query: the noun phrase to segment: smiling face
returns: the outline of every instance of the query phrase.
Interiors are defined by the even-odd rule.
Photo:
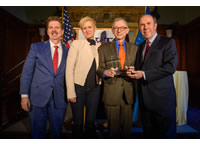
[[[123,42],[121,41],[125,40],[125,38],[129,31],[129,29],[125,21],[123,20],[119,20],[114,22],[112,27],[112,31],[114,35],[116,40],[120,42]]]
[[[150,40],[151,40],[156,33],[157,25],[157,23],[155,23],[153,17],[149,15],[145,15],[141,17],[139,21],[139,27],[142,34],[145,39]]]
[[[96,30],[96,26],[94,25],[92,21],[86,21],[81,28],[82,31],[85,38],[88,39],[89,38],[90,39],[94,39],[94,35]]]
[[[64,31],[64,29],[62,29],[61,24],[57,21],[50,21],[48,24],[47,34],[48,34],[50,40],[56,44],[60,42],[61,36],[63,35]]]

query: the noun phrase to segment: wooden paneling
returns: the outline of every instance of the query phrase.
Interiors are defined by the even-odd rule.
[[[39,42],[40,38],[38,28],[44,26],[36,25],[38,26],[28,25],[26,24],[17,18],[8,13],[2,9],[0,9],[1,20],[0,23],[0,29],[1,33],[0,38],[1,47],[0,66],[1,67],[0,74],[1,85],[0,86],[0,123],[1,125],[6,123],[17,119],[19,114],[24,112],[21,108],[20,103],[21,98],[19,94],[20,77],[24,61],[28,53],[30,46],[31,42]],[[45,36],[45,41],[47,38],[47,36]]]
[[[199,28],[200,24],[200,17],[199,17],[187,25],[183,30],[184,32],[185,30],[185,35],[186,53],[186,62],[188,74],[189,86],[189,91],[190,95],[189,100],[189,104],[196,107],[200,108],[200,98],[199,94],[200,86],[199,81],[200,83],[200,63],[199,65],[200,59],[200,36],[199,38],[200,30]]]
[[[14,119],[16,118],[16,114],[21,111],[20,107],[19,98],[20,100],[19,89],[19,80],[22,67],[23,63],[14,69],[13,68],[25,59],[25,55],[24,51],[26,50],[26,24],[21,21],[20,20],[1,9],[0,8],[1,22],[0,26],[1,28],[1,34],[2,38],[0,43],[4,46],[1,47],[1,85],[2,83],[1,90],[1,124],[4,123],[10,119]],[[13,71],[10,70],[13,69]]]
[[[184,25],[177,25],[172,27],[173,31],[173,38],[175,39],[176,43],[177,50],[178,56],[178,63],[177,70],[181,70],[186,71],[188,72],[189,92],[189,105],[200,108],[200,98],[198,92],[199,94],[200,85],[199,83],[200,79],[199,74],[200,76],[200,68],[199,64],[200,58],[200,47],[199,45],[200,39],[199,35],[200,31],[199,27],[200,23],[200,17],[193,21],[188,24]],[[158,33],[164,34],[164,30],[166,30],[167,26],[159,26],[158,29]]]
[[[69,18],[71,23],[73,27],[77,27],[79,26],[78,24],[81,18],[86,17],[84,16],[89,16],[95,19],[97,23],[97,27],[100,28],[110,28],[114,19],[120,17],[124,18],[128,23],[130,29],[131,28],[137,26],[137,24],[139,17],[145,13],[145,6],[103,6],[94,6],[90,7],[80,6],[67,6]],[[152,12],[155,8],[156,7],[152,6],[150,8]]]
[[[200,17],[185,25],[177,25],[172,27],[173,31],[173,38],[175,38],[178,55],[178,63],[177,70],[183,70],[188,72],[189,92],[189,105],[192,106],[200,108],[200,98],[199,94],[200,84],[199,85],[200,77],[200,68],[199,64],[200,60],[200,44],[199,46],[200,38],[199,36],[200,32],[199,26],[200,24]],[[164,26],[159,26],[158,29],[158,33],[164,34],[164,30],[168,27]]]
[[[178,28],[174,27],[173,30],[172,38],[175,40],[176,44],[177,51],[178,57],[178,61],[177,70],[186,70],[186,67],[185,62],[186,64],[185,60],[186,62],[185,51],[185,44],[182,44],[182,37],[183,35],[180,30],[177,32],[176,28],[177,29],[180,29],[181,27],[180,25]],[[158,25],[157,31],[159,35],[160,34],[162,36],[166,36],[166,30],[170,27],[166,25]]]

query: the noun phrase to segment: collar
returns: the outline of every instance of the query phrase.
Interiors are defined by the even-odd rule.
[[[50,40],[49,39],[50,45],[50,47],[53,48],[54,46],[58,46],[58,49],[61,48],[61,42],[58,43],[60,44],[55,45],[57,44],[55,44]]]
[[[157,31],[154,36],[153,36],[151,40],[149,40],[150,43],[149,44],[151,45],[157,36],[157,34],[158,36]],[[147,43],[147,40],[146,41]]]
[[[96,45],[96,41],[93,39],[87,39],[87,40],[90,44],[91,45]]]
[[[119,47],[119,43],[121,43],[115,39],[116,48],[117,47]],[[124,47],[126,43],[125,44],[125,40],[123,40],[122,43],[123,43],[123,47]]]

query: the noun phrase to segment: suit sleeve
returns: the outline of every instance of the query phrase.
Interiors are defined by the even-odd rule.
[[[26,58],[23,68],[21,77],[20,82],[20,94],[25,94],[29,95],[30,93],[30,88],[33,75],[35,67],[36,59],[37,59],[36,52],[36,48],[34,44],[31,44],[31,47],[27,57]]]
[[[106,69],[105,70],[106,65],[105,67],[105,61],[103,49],[103,46],[100,46],[98,50],[99,54],[99,66],[97,71],[97,75],[101,78],[104,79],[104,75],[103,74]]]
[[[67,58],[66,67],[66,78],[67,92],[67,96],[68,98],[72,98],[76,97],[75,88],[75,82],[74,78],[75,66],[78,53],[78,47],[76,43],[79,41],[75,41],[73,42],[72,43],[69,49]]]
[[[166,43],[166,45],[164,42],[164,49],[162,55],[162,60],[161,65],[153,67],[145,72],[146,80],[148,81],[152,81],[157,80],[162,78],[173,74],[176,70],[177,65],[178,61],[176,46],[175,41],[174,39],[169,39]]]

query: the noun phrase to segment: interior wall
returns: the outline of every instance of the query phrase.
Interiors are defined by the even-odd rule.
[[[5,11],[1,9],[0,10],[1,19],[0,26],[1,36],[0,40],[1,46],[1,73],[0,77],[1,83],[2,84],[0,88],[1,93],[0,94],[1,103],[0,107],[1,111],[0,113],[1,117],[0,121],[2,123],[9,120],[10,119],[15,119],[18,112],[21,111],[20,106],[20,98],[21,100],[19,93],[19,80],[23,64],[23,61],[25,57],[26,53],[25,54],[26,49],[27,27],[25,23]]]
[[[160,19],[158,20],[158,24],[175,25],[182,25],[187,24],[193,20],[199,17],[200,15],[200,7],[198,6],[158,6],[158,12],[160,15]]]
[[[62,7],[60,6],[0,6],[0,8],[2,8],[23,21],[28,24],[41,24],[42,21],[46,21],[47,17],[53,15],[58,14],[62,11]],[[160,15],[160,19],[158,20],[158,24],[165,24],[169,25],[174,24],[179,24],[181,25],[186,24],[190,22],[196,18],[200,16],[200,7],[198,6],[157,6],[156,9],[157,9],[157,13]],[[142,7],[141,13],[143,14],[145,11],[144,6],[138,7],[140,6],[127,6],[129,7],[119,6],[115,7],[111,6],[81,6],[76,7],[72,6],[66,6],[69,10],[69,12],[74,13],[74,17],[78,18],[77,22],[78,21],[80,20],[79,17],[86,13],[88,9],[90,9],[89,14],[93,14],[94,12],[98,12],[99,16],[104,15],[105,15],[105,19],[109,17],[109,15],[113,16],[115,15],[112,15],[111,11],[115,11],[118,13],[122,12],[122,16],[129,16],[131,20],[135,18],[138,19],[137,15],[130,13],[133,13]],[[81,11],[81,13],[77,14],[76,15],[76,11]],[[102,9],[104,9],[104,13],[102,13]],[[151,9],[152,10],[154,9],[154,5]],[[123,15],[124,12],[126,12],[126,15]],[[129,22],[133,22],[135,21],[131,21]]]
[[[200,86],[199,81],[200,83],[200,68],[199,64],[200,60],[200,48],[199,44],[200,38],[199,36],[200,32],[199,25],[200,27],[200,18],[198,18],[187,25],[183,30],[184,32],[185,30],[185,39],[184,39],[186,42],[186,64],[188,73],[189,87],[189,104],[196,107],[200,108],[200,98],[199,94]]]

